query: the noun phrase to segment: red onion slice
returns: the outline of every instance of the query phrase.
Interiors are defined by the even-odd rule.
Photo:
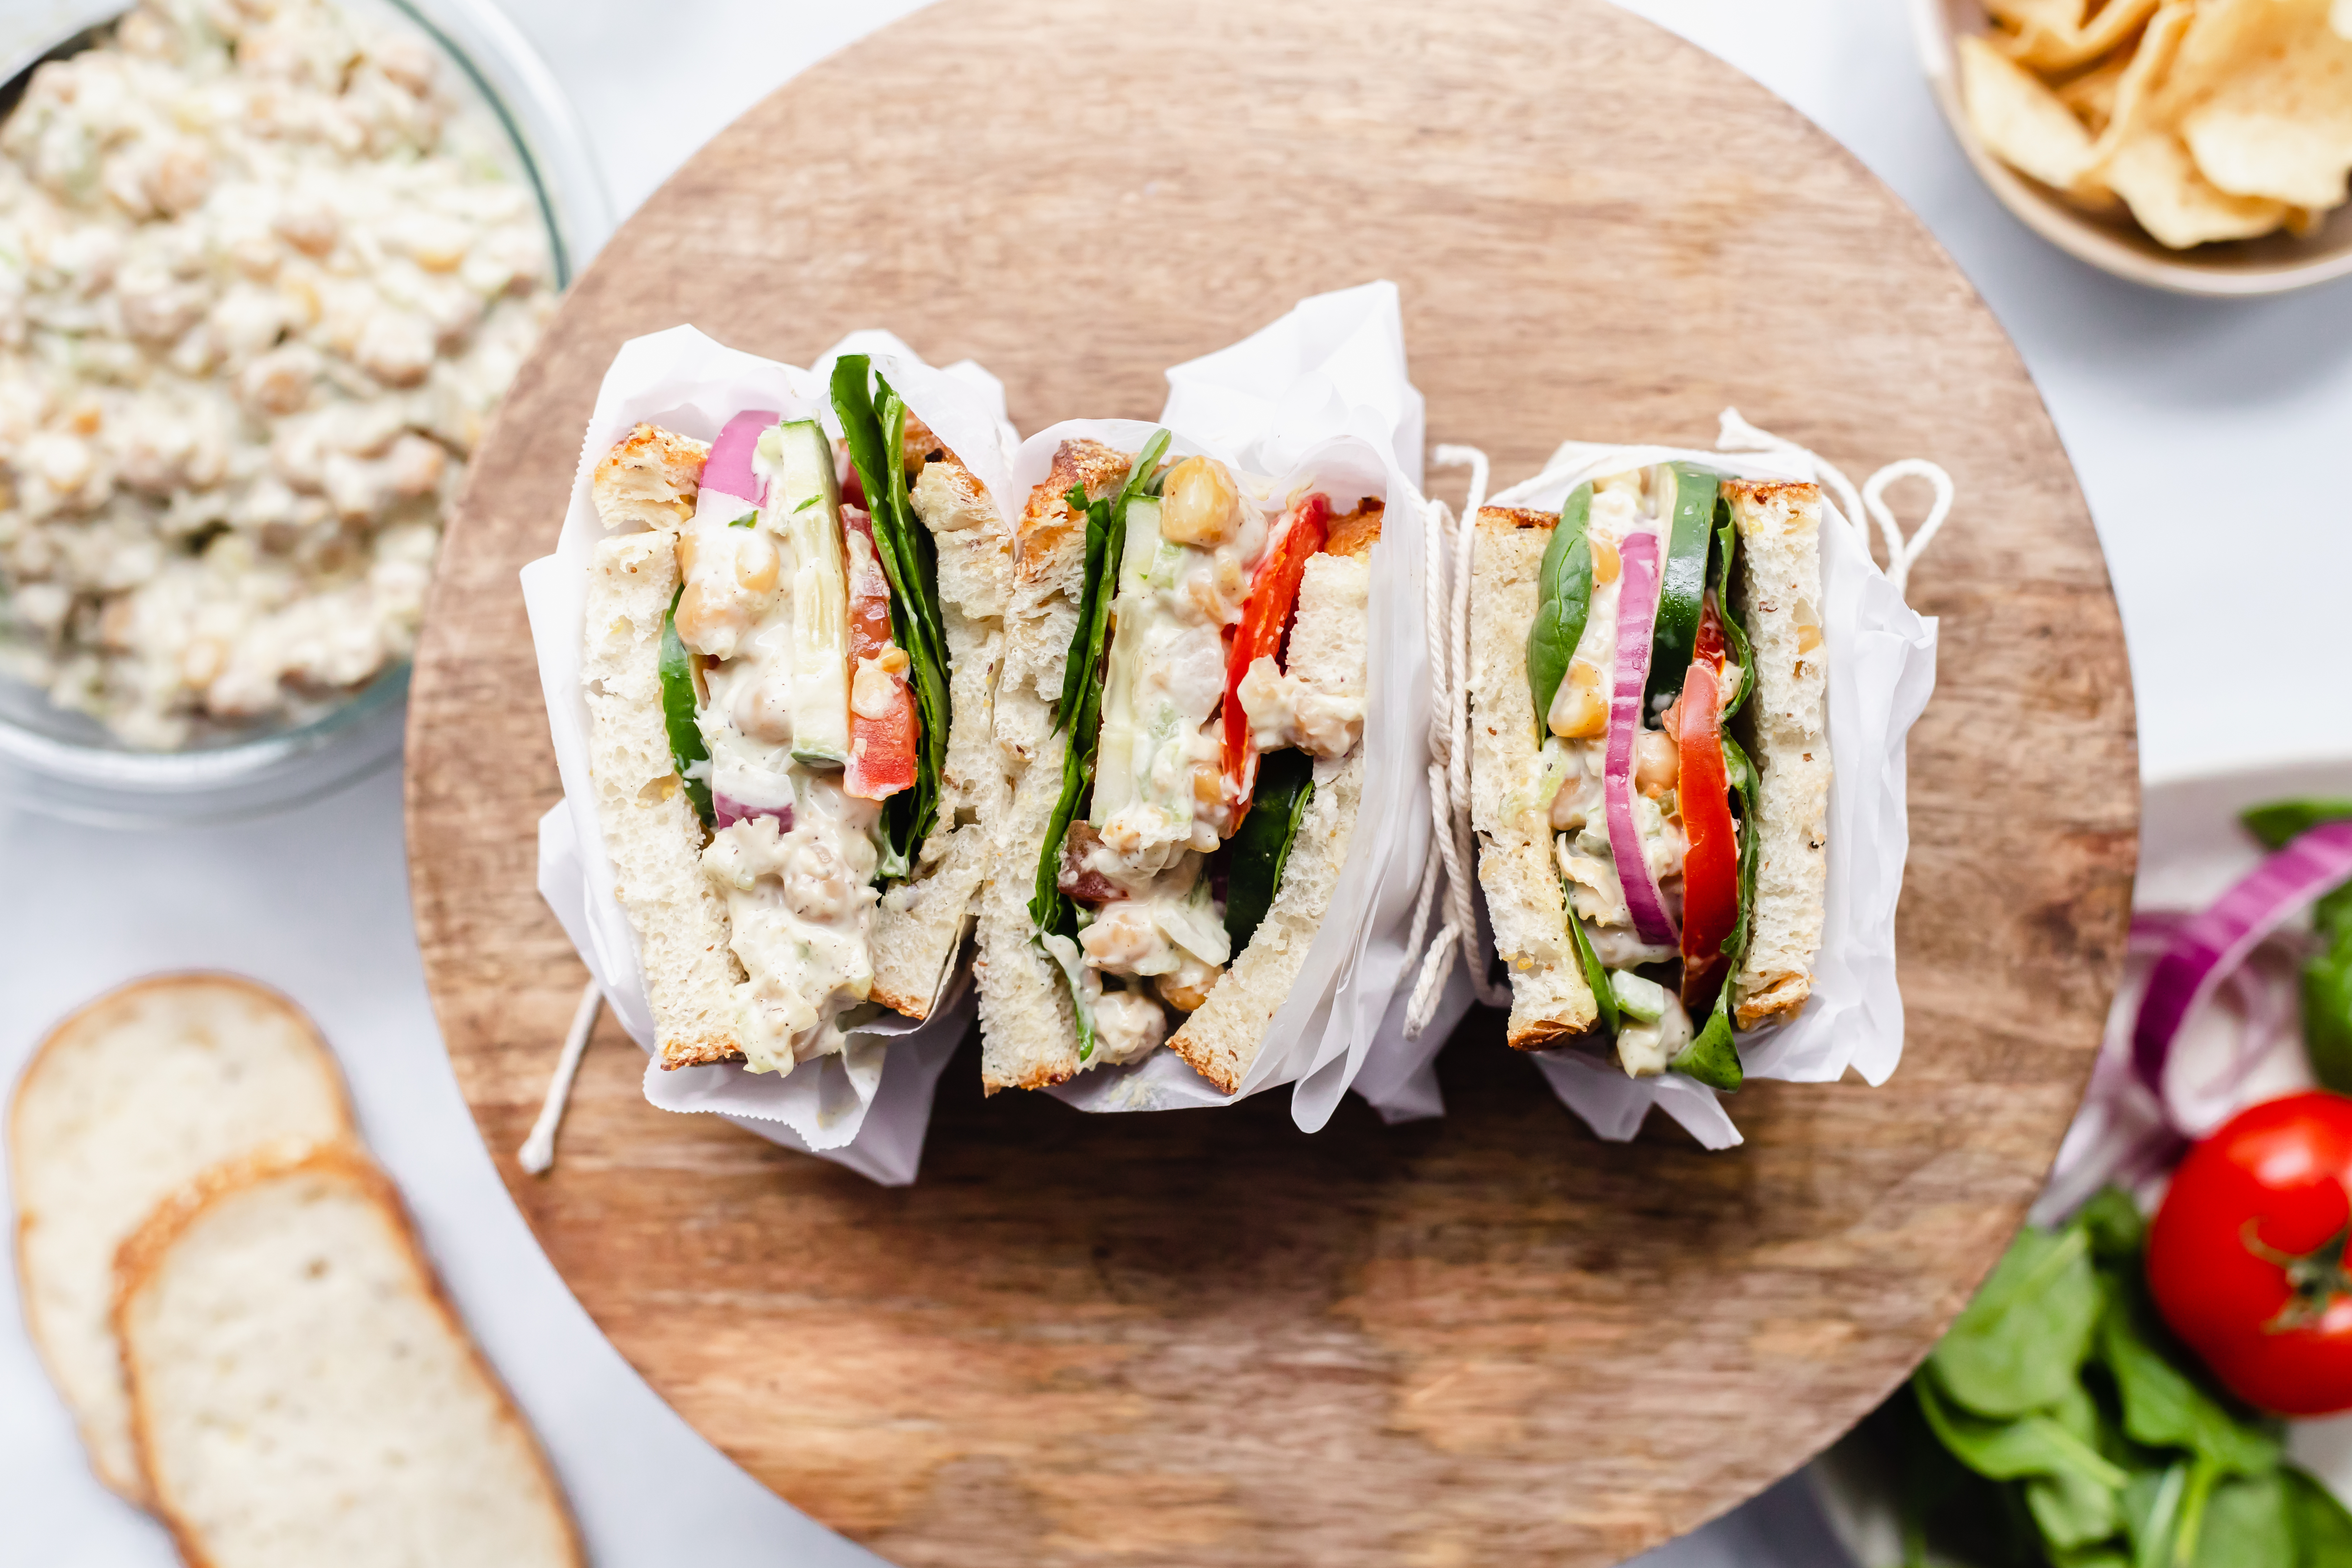
[[[712,446],[702,471],[701,488],[759,503],[762,501],[761,488],[754,471],[753,457],[759,437],[780,421],[779,413],[755,410],[739,413],[730,419]]]
[[[764,816],[776,820],[779,834],[790,831],[794,822],[793,809],[790,805],[775,807],[748,805],[714,790],[712,799],[716,828],[723,829],[737,823]]]
[[[2334,888],[2352,879],[2352,820],[2315,826],[2270,857],[2208,909],[2181,926],[2155,966],[2134,1023],[2132,1041],[2134,1068],[2142,1083],[2162,1099],[2165,1065],[2184,1022],[2267,936]]]
[[[1607,818],[1612,856],[1638,936],[1651,946],[1678,946],[1679,934],[1644,855],[1633,816],[1633,752],[1636,735],[1641,729],[1661,581],[1658,538],[1647,532],[1636,532],[1620,544],[1621,576],[1616,632],[1615,675],[1609,717],[1604,776]]]

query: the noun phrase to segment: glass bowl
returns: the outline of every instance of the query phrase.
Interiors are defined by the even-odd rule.
[[[45,693],[0,676],[0,799],[57,817],[112,826],[163,826],[247,818],[320,796],[377,771],[400,756],[409,670],[404,660],[353,691],[327,698],[299,716],[266,727],[242,727],[175,752],[142,751],[124,745],[92,718],[52,706]],[[457,70],[457,90],[488,113],[512,149],[511,173],[533,192],[544,219],[557,287],[565,288],[614,227],[611,205],[584,132],[548,68],[490,0],[335,0],[344,10],[368,20],[405,22],[433,40]],[[0,83],[12,84],[37,61],[85,47],[130,6],[122,0],[31,0],[8,5],[0,24]],[[13,89],[0,102],[0,114],[13,107]]]

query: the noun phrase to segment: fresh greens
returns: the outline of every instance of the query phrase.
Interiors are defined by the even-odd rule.
[[[1265,754],[1261,761],[1250,811],[1226,847],[1227,890],[1223,922],[1235,953],[1246,947],[1274,900],[1298,826],[1313,795],[1312,759],[1301,751],[1287,749]]]
[[[659,646],[658,667],[665,726],[677,773],[697,813],[707,828],[714,823],[714,809],[708,780],[708,751],[697,721],[697,700],[692,658],[676,629],[675,614],[684,588],[682,584],[666,614]],[[702,776],[695,773],[698,763]]]
[[[1595,999],[1599,1024],[1612,1040],[1622,1028],[1622,1017],[1609,973],[1599,959],[1580,921],[1570,908],[1567,917],[1567,922],[1589,985]]]
[[[2313,920],[2319,948],[2306,961],[2301,978],[2301,1000],[2306,1053],[2315,1075],[2324,1086],[2340,1092],[2352,1092],[2352,882],[2327,892],[2314,907]],[[2270,803],[2249,809],[2241,817],[2242,825],[2270,849],[2276,850],[2315,826],[2352,818],[2352,798],[2302,798]]]
[[[1735,1091],[1744,1083],[1744,1068],[1738,1052],[1732,999],[1733,981],[1744,958],[1752,926],[1759,854],[1759,774],[1729,728],[1755,685],[1749,640],[1730,600],[1729,587],[1738,541],[1727,501],[1717,499],[1710,576],[1725,633],[1727,659],[1738,673],[1729,689],[1718,693],[1718,720],[1727,781],[1740,805],[1738,920],[1720,949],[1728,963],[1713,1006],[1691,1043],[1671,1061],[1670,1068],[1719,1090]]]
[[[1666,552],[1663,564],[1644,711],[1655,715],[1679,692],[1691,663],[1706,592],[1721,481],[1718,475],[1691,464],[1677,462],[1655,471],[1672,479],[1672,508]]]
[[[891,589],[893,638],[906,653],[920,724],[915,787],[890,796],[882,811],[886,841],[881,875],[903,878],[935,825],[947,752],[950,710],[946,642],[938,597],[935,542],[914,515],[902,452],[907,407],[887,381],[873,373],[868,355],[843,355],[835,364],[830,393],[871,517],[877,554]]]
[[[1582,635],[1589,616],[1594,566],[1588,532],[1593,489],[1590,482],[1579,486],[1567,499],[1545,552],[1538,573],[1537,612],[1528,635],[1527,661],[1537,732],[1545,733],[1552,703]]]
[[[1066,733],[1062,786],[1042,845],[1029,910],[1038,941],[1057,937],[1073,943],[1078,930],[1076,906],[1059,888],[1060,863],[1069,825],[1084,807],[1094,777],[1099,736],[1100,674],[1109,638],[1115,564],[1123,559],[1128,502],[1147,492],[1171,441],[1165,429],[1155,431],[1131,466],[1124,484],[1113,496],[1089,500],[1082,486],[1073,486],[1064,500],[1073,515],[1086,518],[1085,574],[1077,620],[1066,660],[1063,688],[1054,711],[1055,729]],[[1076,1012],[1081,1061],[1089,1059],[1095,1040],[1091,1016],[1071,966],[1058,954]]]
[[[2142,1282],[2143,1221],[2126,1194],[2108,1189],[2056,1231],[2025,1230],[1902,1396],[1874,1415],[1864,1434],[1892,1446],[1901,1464],[1906,1564],[1926,1563],[1931,1546],[1942,1560],[2000,1568],[2012,1564],[2073,1568],[2339,1568],[2352,1564],[2352,1518],[2324,1488],[2284,1459],[2277,1423],[2239,1407],[2211,1387],[2202,1370],[2158,1321]]]

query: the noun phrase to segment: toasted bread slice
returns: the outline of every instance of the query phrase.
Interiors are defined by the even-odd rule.
[[[131,1396],[131,1431],[161,1516],[188,1563],[216,1568],[576,1568],[585,1558],[562,1495],[533,1436],[445,1300],[390,1184],[354,1149],[333,1145],[256,1155],[216,1168],[155,1213],[119,1252],[114,1320]]]
[[[1821,492],[1813,484],[1728,482],[1723,487],[1742,543],[1733,597],[1750,637],[1758,688],[1740,720],[1759,773],[1759,855],[1751,931],[1744,960],[1733,982],[1733,1008],[1742,1028],[1797,1014],[1810,996],[1812,967],[1822,937],[1827,875],[1826,806],[1832,772],[1826,729],[1826,677],[1820,558]]]
[[[1527,668],[1527,641],[1538,605],[1540,564],[1557,522],[1556,513],[1485,507],[1476,521],[1472,574],[1469,686],[1473,827],[1477,839],[1478,870],[1497,950],[1510,976],[1513,1000],[1506,1037],[1516,1049],[1545,1049],[1591,1030],[1599,1015],[1570,934],[1564,889],[1554,857],[1548,801],[1537,801],[1532,788],[1541,773],[1539,731]]]
[[[8,1136],[20,1286],[28,1331],[78,1423],[96,1472],[111,1489],[143,1506],[148,1493],[131,1443],[129,1405],[110,1314],[114,1252],[158,1205],[209,1167],[283,1138],[308,1142],[355,1137],[344,1088],[333,1058],[307,1017],[286,998],[257,984],[220,973],[164,975],[131,984],[96,1000],[52,1029],[17,1080]]]
[[[607,530],[646,529],[676,532],[690,521],[695,511],[701,473],[710,449],[709,444],[648,425],[640,425],[600,460],[592,478],[592,496],[598,516]]]

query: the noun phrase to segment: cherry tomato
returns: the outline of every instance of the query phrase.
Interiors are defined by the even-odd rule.
[[[2288,1415],[2318,1415],[2352,1409],[2352,1282],[2344,1270],[2344,1252],[2352,1215],[2352,1097],[2315,1090],[2267,1101],[2244,1110],[2192,1148],[2178,1170],[2148,1236],[2147,1282],[2164,1318],[2230,1391],[2254,1406]]]

